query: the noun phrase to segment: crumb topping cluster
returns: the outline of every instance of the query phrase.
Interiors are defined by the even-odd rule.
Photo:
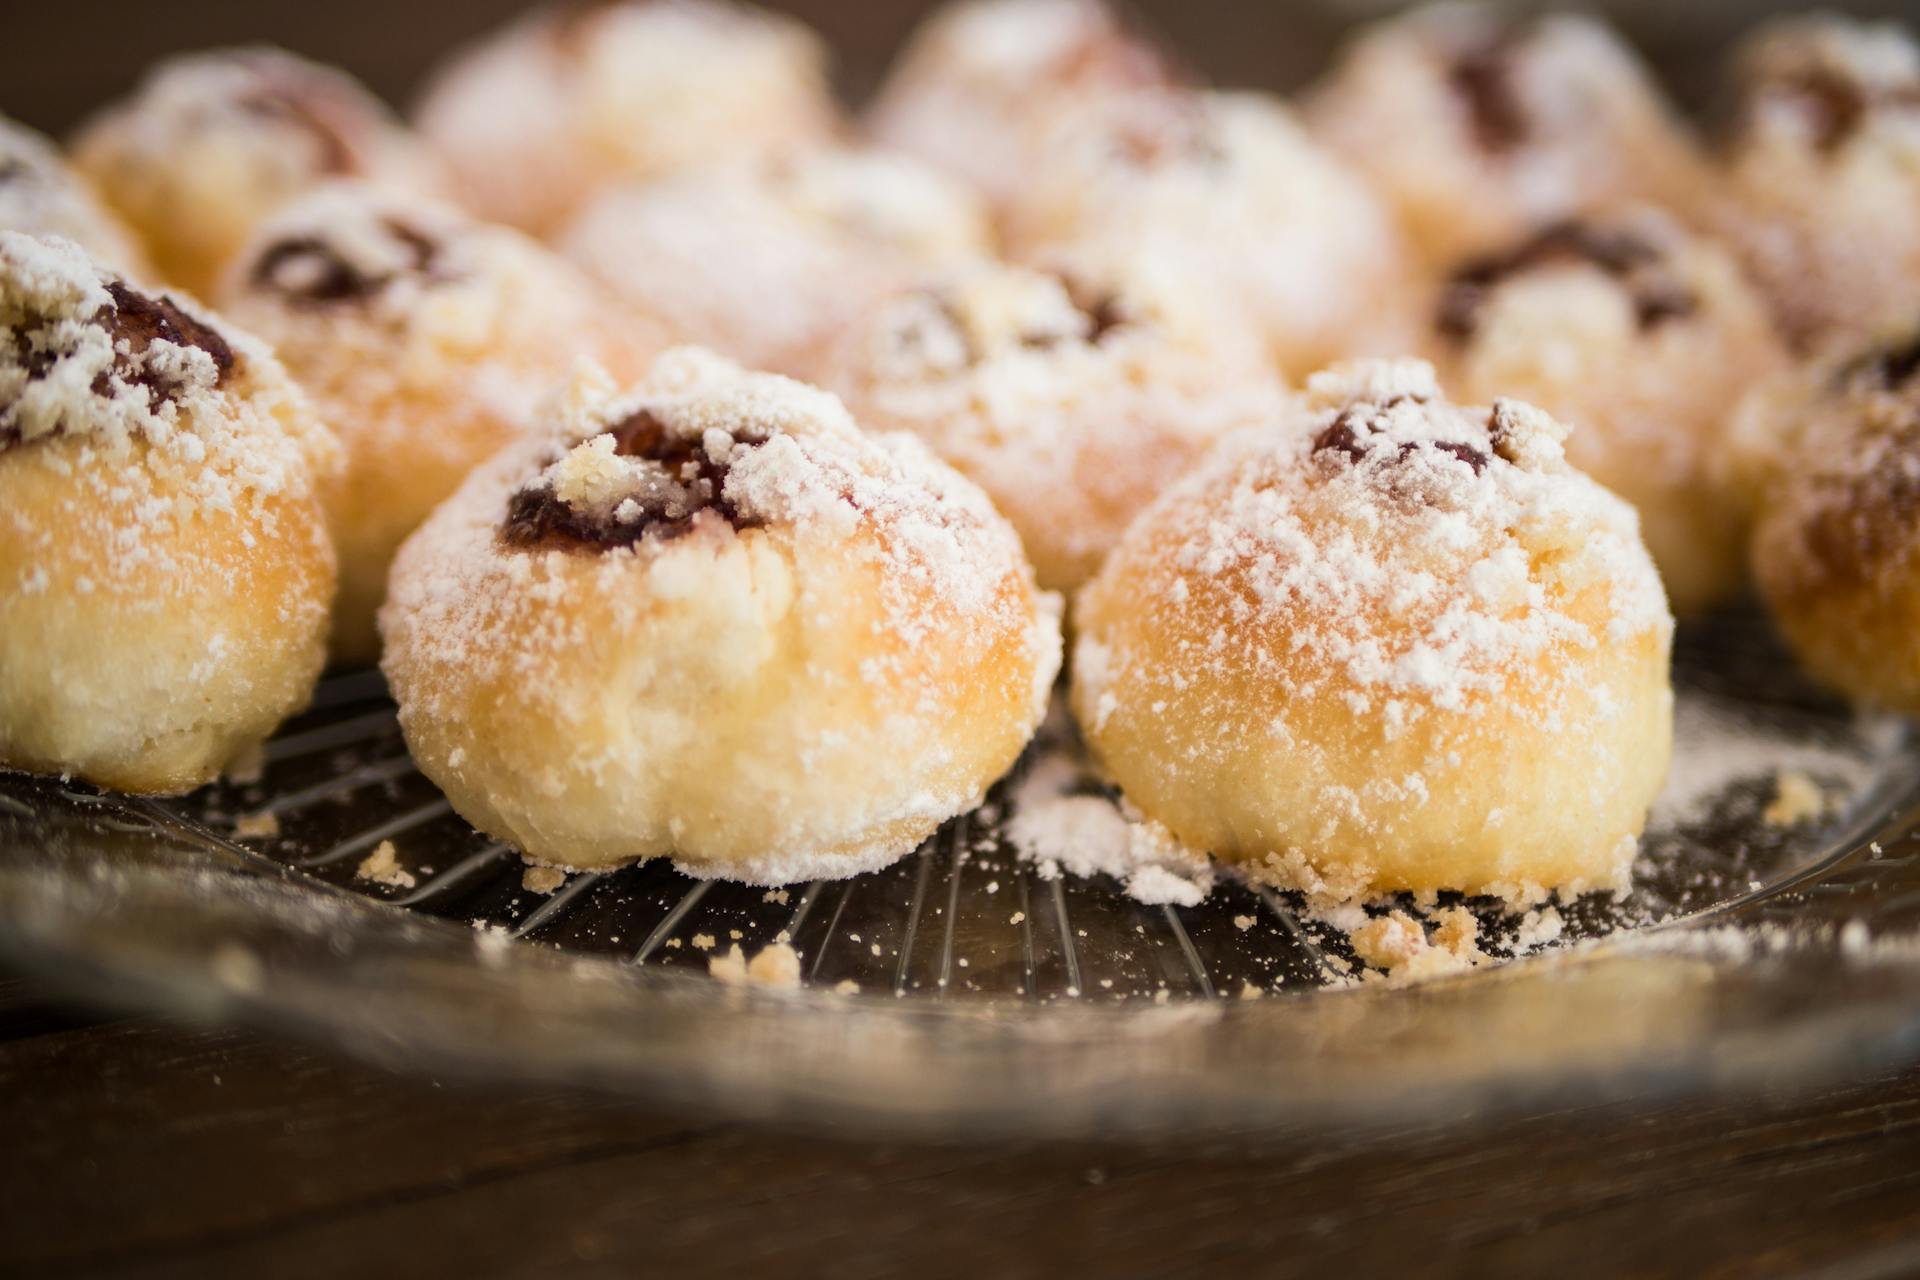
[[[1013,352],[1046,353],[1070,343],[1097,345],[1124,325],[1140,323],[1117,292],[1096,292],[1059,273],[977,273],[922,289],[890,310],[892,355],[889,372],[905,377],[959,373]]]
[[[129,151],[161,156],[178,147],[180,138],[203,134],[257,132],[294,141],[313,174],[346,175],[367,169],[369,133],[385,124],[379,106],[343,75],[270,48],[242,48],[179,58],[162,65],[122,117],[134,131],[127,141]]]
[[[563,404],[557,443],[549,445],[537,473],[512,490],[498,526],[500,544],[509,551],[605,552],[671,542],[706,527],[737,532],[767,527],[840,540],[864,526],[882,528],[905,559],[938,576],[958,604],[977,595],[986,576],[978,553],[961,549],[998,523],[985,497],[940,467],[918,442],[904,436],[863,434],[838,398],[782,376],[753,373],[700,348],[679,348],[662,356],[640,389],[622,397],[594,371],[582,373]]]
[[[100,272],[77,246],[63,240],[39,240],[16,233],[0,233],[0,448],[55,434],[142,434],[153,440],[170,432],[182,407],[214,395],[236,367],[237,355],[225,337],[172,296],[142,292],[116,276]]]
[[[1568,219],[1544,229],[1509,252],[1472,259],[1451,276],[1442,294],[1434,324],[1442,335],[1459,342],[1473,337],[1489,296],[1505,282],[1533,272],[1571,265],[1588,265],[1604,273],[1628,293],[1641,329],[1652,329],[1668,321],[1689,317],[1699,308],[1699,300],[1673,265],[1668,250],[1642,228]]]
[[[738,532],[762,523],[727,493],[727,481],[737,454],[764,445],[771,436],[760,424],[746,424],[737,433],[711,427],[698,435],[677,431],[644,406],[573,449],[510,497],[502,538],[512,547],[624,546],[648,536],[670,539],[690,532],[701,512],[711,512]]]
[[[253,287],[279,295],[297,305],[364,303],[404,282],[417,286],[446,282],[461,277],[442,234],[365,201],[344,200],[307,206],[302,227],[289,226],[254,252],[247,274]]]
[[[1632,510],[1564,464],[1565,427],[1531,406],[1504,400],[1490,410],[1451,405],[1426,362],[1400,359],[1338,366],[1310,379],[1298,427],[1250,431],[1234,437],[1161,501],[1178,514],[1167,554],[1174,608],[1196,582],[1214,582],[1229,619],[1205,650],[1182,658],[1209,671],[1220,664],[1272,673],[1306,697],[1327,680],[1363,701],[1382,698],[1409,718],[1426,706],[1466,711],[1476,696],[1498,689],[1513,671],[1562,645],[1582,650],[1671,626],[1664,596],[1639,544]],[[1089,683],[1099,683],[1106,663],[1122,658],[1084,647]],[[1572,602],[1596,587],[1609,602],[1598,615]]]
[[[1880,119],[1902,119],[1920,126],[1920,50],[1893,26],[1866,26],[1815,18],[1783,25],[1756,43],[1742,65],[1736,118],[1740,132],[1759,133],[1782,129],[1807,140],[1818,153],[1831,156]]]

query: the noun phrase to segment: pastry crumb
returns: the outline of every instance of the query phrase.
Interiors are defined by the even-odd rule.
[[[523,871],[521,882],[523,890],[534,894],[549,895],[566,882],[566,872],[556,867],[529,865]]]
[[[855,995],[861,991],[861,985],[855,980],[849,978],[839,981],[832,989],[836,994],[845,995]]]
[[[396,859],[396,848],[392,840],[382,840],[367,858],[361,862],[355,872],[356,878],[403,889],[415,887],[416,880],[413,874],[399,865]]]
[[[691,938],[691,944],[694,948],[705,951],[710,951],[717,945],[717,940],[712,934],[698,933]]]
[[[800,981],[800,957],[792,947],[783,943],[774,943],[762,949],[749,959],[737,943],[724,952],[709,959],[709,974],[727,985],[755,985],[786,989],[798,988]]]
[[[1254,916],[1244,915],[1237,915],[1233,917],[1232,922],[1236,929],[1244,932],[1251,929],[1256,922]]]
[[[281,830],[277,815],[269,811],[263,811],[255,814],[243,816],[237,819],[233,828],[234,837],[241,839],[270,838],[280,836]]]
[[[765,892],[762,899],[763,903],[786,905],[789,901],[789,892],[784,889],[770,889]]]
[[[1522,919],[1514,941],[1514,951],[1519,954],[1534,950],[1557,940],[1564,932],[1564,919],[1554,906],[1546,906],[1527,913]]]
[[[1364,964],[1387,975],[1391,981],[1410,981],[1464,972],[1485,962],[1487,958],[1478,946],[1479,920],[1467,909],[1455,906],[1432,913],[1433,932],[1430,937],[1421,922],[1400,909],[1369,919],[1347,932],[1356,955]]]
[[[1385,915],[1371,918],[1350,932],[1349,938],[1355,954],[1363,963],[1388,972],[1406,962],[1427,946],[1424,930],[1405,911],[1395,910]]]
[[[1778,827],[1792,826],[1820,818],[1827,812],[1827,799],[1819,784],[1801,770],[1781,769],[1775,774],[1774,797],[1762,812],[1762,818],[1768,825]]]

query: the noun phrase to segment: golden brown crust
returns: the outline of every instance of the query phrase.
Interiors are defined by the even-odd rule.
[[[1363,365],[1315,378],[1298,421],[1229,439],[1137,522],[1075,605],[1074,708],[1091,748],[1134,805],[1187,842],[1281,884],[1339,898],[1444,888],[1521,897],[1624,886],[1645,813],[1663,778],[1671,745],[1670,616],[1625,506],[1560,462],[1560,428],[1538,412],[1507,401],[1490,411],[1446,405],[1424,365]]]
[[[1058,659],[1058,618],[1036,590],[1015,538],[981,495],[906,438],[863,436],[831,397],[782,379],[750,375],[706,353],[684,350],[664,356],[646,385],[626,398],[584,382],[556,439],[517,445],[483,468],[401,550],[382,620],[388,673],[412,750],[465,817],[545,863],[591,867],[668,854],[694,873],[777,883],[819,875],[847,875],[892,861],[951,815],[971,805],[1016,756],[1040,718]],[[737,521],[704,508],[670,531],[633,514],[634,537],[515,543],[508,535],[514,494],[541,487],[585,517],[600,511],[617,524],[629,499],[670,478],[659,459],[617,455],[605,430],[647,410],[678,438],[733,459],[720,478]]]

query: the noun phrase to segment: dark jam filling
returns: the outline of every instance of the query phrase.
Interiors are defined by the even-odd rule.
[[[93,315],[90,322],[111,334],[117,351],[111,369],[99,375],[90,387],[95,395],[111,395],[116,384],[146,388],[154,405],[176,399],[182,388],[177,379],[139,359],[156,340],[201,350],[211,358],[216,370],[216,386],[223,385],[237,363],[231,345],[214,329],[191,316],[165,296],[148,296],[117,279],[104,285],[112,301]],[[61,354],[30,343],[23,363],[28,383],[41,380],[58,364]],[[11,420],[10,406],[0,406],[0,449],[19,442],[22,436]]]
[[[619,520],[609,512],[582,511],[562,501],[545,481],[537,481],[513,493],[501,531],[503,542],[514,548],[576,551],[613,549],[632,545],[644,539],[672,540],[692,531],[699,515],[711,512],[737,531],[758,527],[762,522],[742,511],[724,492],[731,464],[715,462],[700,439],[672,432],[651,413],[643,409],[605,430],[614,437],[616,456],[652,460],[674,483],[653,491],[635,491],[629,499],[638,509],[637,519]],[[764,432],[735,434],[736,446],[756,447],[771,438]]]
[[[1908,426],[1885,442],[1881,464],[1834,482],[1837,487],[1815,510],[1802,532],[1807,553],[1829,579],[1858,586],[1870,582],[1883,565],[1910,556],[1916,524],[1920,524],[1920,476],[1902,462],[1920,456],[1920,427]]]
[[[1112,153],[1131,167],[1148,170],[1183,164],[1199,168],[1219,169],[1227,165],[1227,152],[1200,100],[1187,95],[1165,94],[1151,100],[1160,110],[1141,113],[1120,113],[1109,123]]]
[[[1392,444],[1379,434],[1377,425],[1386,411],[1411,398],[1396,395],[1383,403],[1351,406],[1344,410],[1314,439],[1313,454],[1337,453],[1357,465],[1383,445]],[[1392,461],[1403,462],[1424,451],[1441,453],[1466,464],[1477,477],[1490,463],[1490,455],[1475,446],[1461,442],[1420,440],[1397,442]]]
[[[1095,288],[1087,282],[1069,275],[1056,273],[1053,277],[1062,288],[1074,308],[1084,320],[1085,328],[1078,333],[1037,330],[1019,335],[1019,345],[1030,349],[1049,350],[1066,341],[1076,340],[1095,345],[1120,328],[1141,323],[1143,319],[1116,290]]]
[[[361,168],[358,151],[347,131],[332,116],[324,89],[299,83],[273,83],[264,85],[240,100],[238,105],[241,110],[264,120],[291,125],[313,139],[318,151],[320,172],[332,175],[353,174]],[[276,69],[263,72],[269,80],[279,80],[284,74]]]
[[[1808,65],[1762,77],[1749,91],[1747,115],[1749,119],[1759,103],[1770,99],[1791,101],[1807,124],[1814,146],[1823,153],[1834,153],[1859,132],[1877,112],[1920,109],[1920,84],[1881,86],[1866,84],[1835,68],[1822,65]]]
[[[1450,85],[1466,107],[1470,129],[1476,143],[1486,152],[1500,155],[1517,149],[1527,142],[1532,131],[1531,116],[1521,94],[1517,74],[1519,57],[1531,31],[1523,27],[1492,31],[1454,56],[1448,74]]]
[[[318,236],[300,236],[278,241],[260,252],[250,275],[253,285],[300,303],[323,304],[364,301],[375,296],[403,273],[433,280],[448,279],[442,264],[442,246],[433,239],[395,219],[382,219],[383,229],[407,250],[408,264],[400,271],[368,273],[342,256],[332,244]]]
[[[1443,336],[1459,342],[1468,341],[1477,330],[1481,313],[1492,291],[1506,281],[1547,265],[1581,263],[1595,266],[1628,289],[1638,323],[1643,330],[1693,314],[1699,305],[1696,296],[1666,266],[1661,248],[1632,232],[1568,221],[1549,227],[1510,253],[1475,259],[1453,274],[1442,293],[1434,325]]]
[[[1865,386],[1876,390],[1899,391],[1906,389],[1920,369],[1920,333],[1902,344],[1875,348],[1841,366],[1835,381],[1836,386]]]

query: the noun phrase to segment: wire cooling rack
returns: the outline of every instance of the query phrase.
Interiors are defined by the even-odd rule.
[[[1004,836],[1005,794],[951,823],[896,866],[852,879],[763,888],[689,879],[664,862],[544,878],[462,821],[408,757],[385,686],[375,672],[336,674],[266,748],[259,777],[160,802],[11,774],[0,784],[0,949],[98,999],[277,1023],[407,1067],[590,1082],[743,1110],[817,1116],[881,1111],[893,1125],[1154,1128],[1185,1120],[1376,1116],[1608,1080],[1678,1083],[1836,1068],[1902,1050],[1920,1024],[1920,977],[1891,937],[1920,926],[1920,858],[1911,839],[1920,761],[1905,735],[1864,735],[1851,715],[1806,686],[1756,619],[1736,614],[1686,629],[1676,659],[1682,712],[1746,724],[1846,800],[1822,822],[1768,822],[1775,770],[1739,771],[1651,828],[1634,893],[1562,906],[1567,929],[1548,951],[1424,989],[1384,990],[1363,982],[1344,933],[1319,921],[1296,896],[1226,878],[1197,906],[1142,905],[1108,880],[1042,876]],[[777,942],[799,954],[800,992],[740,991],[708,976],[714,957]],[[1494,958],[1514,952],[1516,919],[1471,900]]]

